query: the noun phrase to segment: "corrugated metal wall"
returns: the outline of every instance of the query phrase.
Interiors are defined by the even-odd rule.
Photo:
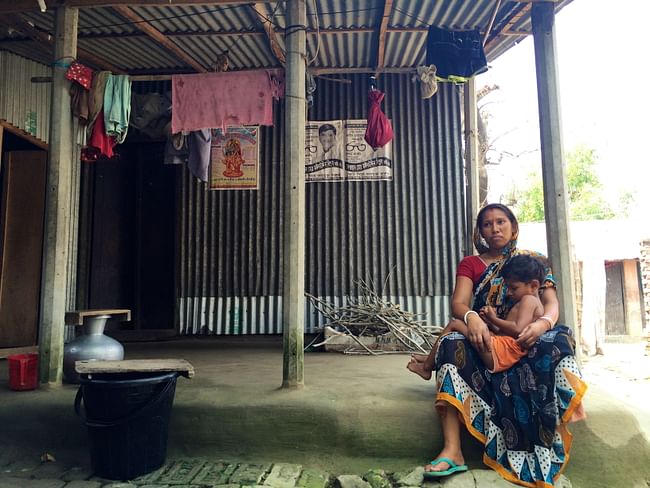
[[[378,87],[387,93],[383,108],[392,121],[395,133],[393,148],[394,178],[392,182],[359,182],[311,183],[307,184],[306,233],[306,292],[341,305],[345,296],[356,294],[353,281],[359,278],[372,279],[381,287],[389,274],[384,294],[413,312],[427,312],[430,324],[444,324],[448,317],[455,265],[461,259],[464,228],[464,190],[460,90],[454,85],[443,85],[432,99],[421,100],[418,86],[406,75],[384,75]],[[183,175],[180,247],[179,320],[181,333],[252,334],[281,332],[283,185],[283,103],[276,106],[274,127],[265,127],[261,132],[260,191],[208,191],[185,171]],[[350,76],[351,84],[319,79],[314,105],[309,114],[310,120],[352,119],[367,117],[367,75]],[[312,332],[323,320],[309,303],[306,308],[307,330]]]
[[[5,51],[0,51],[0,118],[25,131],[43,141],[47,142],[49,137],[49,116],[51,89],[51,83],[31,83],[31,77],[38,77],[51,76],[51,68]]]

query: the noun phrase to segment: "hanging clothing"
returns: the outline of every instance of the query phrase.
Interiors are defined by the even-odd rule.
[[[131,82],[127,75],[109,75],[106,81],[106,85],[104,93],[104,122],[107,134],[115,137],[119,144],[123,143],[127,135],[131,106]]]
[[[182,164],[187,163],[189,169],[193,176],[204,182],[208,182],[211,153],[211,128],[198,131],[194,131],[187,133],[181,133],[170,135],[167,139],[165,147],[163,160],[165,164]]]
[[[88,106],[88,128],[91,129],[99,113],[103,110],[104,102],[104,95],[107,79],[112,73],[108,71],[101,71],[94,74],[89,95]]]
[[[172,75],[172,133],[212,128],[224,128],[228,125],[243,125],[250,124],[273,125],[273,95],[278,93],[278,87],[272,88],[267,70],[255,70],[255,71]]]
[[[129,125],[150,137],[154,139],[160,139],[165,137],[170,133],[171,113],[171,93],[164,94],[154,93],[138,94],[134,93],[132,96],[131,117],[130,115]]]
[[[186,163],[188,159],[189,149],[188,150],[186,135],[182,133],[173,134],[169,133],[166,140],[163,160],[164,164],[182,164]]]
[[[393,129],[390,121],[382,111],[380,105],[384,98],[384,93],[376,89],[371,89],[368,94],[369,111],[368,114],[367,126],[365,134],[365,141],[375,150],[384,146],[392,140],[393,136]]]
[[[191,132],[188,136],[188,167],[191,173],[202,182],[207,182],[208,180],[211,152],[211,129],[205,129]]]
[[[487,62],[483,48],[482,37],[478,30],[462,31],[452,31],[439,28],[432,25],[428,30],[426,64],[436,66],[438,76],[444,79],[461,79],[468,78],[487,71]]]
[[[79,84],[86,90],[90,90],[92,82],[93,76],[93,71],[91,68],[87,67],[76,61],[73,61],[66,72],[65,77],[69,80],[73,81]]]
[[[88,105],[89,101],[89,91],[79,84],[80,83],[73,82],[70,87],[71,107],[73,116],[77,118],[81,126],[87,125],[89,113]]]
[[[100,112],[93,127],[90,139],[88,143],[88,147],[93,147],[99,150],[100,155],[110,158],[114,156],[113,149],[117,143],[114,137],[111,136],[106,133],[104,125],[104,117],[102,112]]]

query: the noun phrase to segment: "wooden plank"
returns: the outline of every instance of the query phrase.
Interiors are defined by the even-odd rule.
[[[48,144],[25,131],[19,128],[14,126],[10,123],[4,120],[0,119],[0,150],[1,148],[2,138],[2,134],[3,130],[13,134],[21,138],[42,149],[47,150],[48,148]]]
[[[83,325],[84,318],[104,315],[108,315],[112,318],[120,319],[127,322],[131,320],[131,310],[127,309],[90,309],[86,310],[81,310],[66,312],[65,317],[65,325]]]
[[[284,66],[286,63],[286,59],[285,54],[280,47],[278,37],[271,20],[266,17],[263,12],[263,4],[258,2],[252,5],[252,8],[263,27],[268,38],[272,52],[278,61]]]
[[[27,347],[4,348],[0,348],[0,360],[12,355],[19,354],[38,353],[38,346],[29,346]]]
[[[377,68],[383,68],[385,63],[385,48],[386,36],[390,14],[391,12],[393,3],[392,0],[385,0],[384,5],[383,12],[379,29],[378,34],[377,62]]]
[[[195,373],[193,365],[184,359],[142,359],[138,360],[100,361],[89,360],[76,361],[75,366],[76,372],[82,375],[91,374],[112,373],[147,372],[177,372],[187,378],[192,378]]]
[[[113,8],[126,19],[132,22],[134,26],[146,34],[165,48],[173,53],[181,60],[188,64],[198,72],[207,72],[207,70],[198,62],[184,51],[177,45],[149,23],[148,21],[126,6],[114,6]]]
[[[28,37],[41,44],[49,47],[53,46],[55,41],[54,36],[45,33],[35,28],[25,19],[21,15],[13,14],[3,15],[1,23],[10,27],[22,33]],[[99,57],[90,52],[75,46],[76,54],[76,58],[83,62],[99,68],[111,71],[116,74],[125,74],[124,71]],[[2,12],[2,7],[0,7],[0,15]]]
[[[85,7],[110,7],[118,5],[143,6],[171,6],[194,5],[240,5],[251,4],[250,0],[44,0],[49,11],[63,6],[84,8]],[[12,1],[4,0],[0,2],[0,14],[4,13],[19,12],[36,12],[40,11],[39,5],[37,0],[14,0]],[[261,3],[275,3],[275,0],[261,0]]]

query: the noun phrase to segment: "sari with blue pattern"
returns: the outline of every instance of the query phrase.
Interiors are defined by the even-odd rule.
[[[447,403],[457,409],[468,431],[484,445],[483,462],[507,480],[522,486],[541,488],[551,488],[568,461],[572,438],[566,424],[580,407],[586,388],[575,358],[575,342],[572,331],[567,326],[557,325],[542,335],[519,362],[507,371],[496,373],[489,372],[476,351],[462,334],[453,332],[440,338],[436,356],[437,401]],[[510,307],[503,280],[499,275],[504,262],[513,255],[525,252],[516,250],[514,242],[503,259],[487,267],[475,288],[473,310],[478,310],[488,304],[498,309],[500,315]],[[545,286],[554,286],[554,281],[549,271]]]

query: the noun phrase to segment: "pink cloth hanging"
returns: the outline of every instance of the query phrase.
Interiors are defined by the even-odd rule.
[[[224,128],[228,125],[243,125],[248,124],[273,125],[273,93],[269,75],[266,70],[256,70],[237,72],[208,73],[172,76],[172,132],[192,131],[210,128]]]
[[[365,138],[366,142],[375,150],[386,145],[393,137],[393,129],[390,121],[382,111],[380,105],[384,98],[385,94],[377,89],[370,89],[368,96],[369,108]]]

